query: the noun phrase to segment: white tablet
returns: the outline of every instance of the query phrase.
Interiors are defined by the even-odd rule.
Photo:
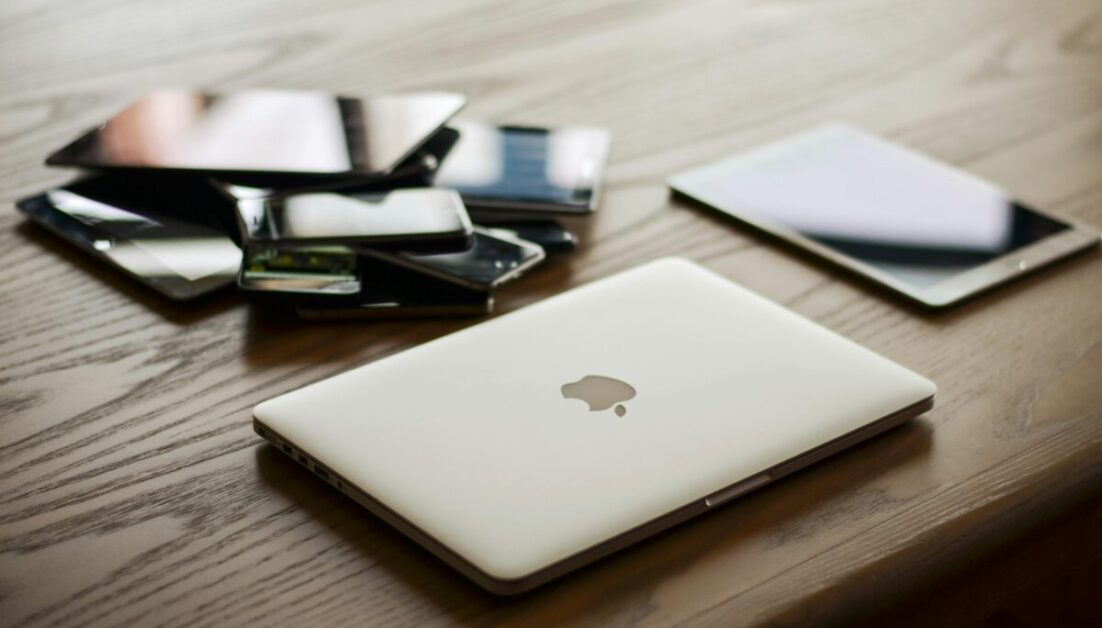
[[[828,125],[673,176],[669,182],[674,190],[873,280],[930,308],[945,306],[1099,243],[1099,230],[1040,212],[1011,198],[1004,190],[975,176],[865,132],[843,125]]]
[[[259,404],[254,411],[256,431],[328,482],[486,588],[497,593],[518,593],[762,486],[931,408],[935,384],[911,371],[687,261],[667,258],[603,280]]]

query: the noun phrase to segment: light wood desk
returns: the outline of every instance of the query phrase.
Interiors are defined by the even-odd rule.
[[[1102,260],[1091,253],[944,314],[926,314],[710,214],[670,199],[663,181],[670,173],[831,119],[851,122],[918,148],[1003,184],[1027,201],[1102,226],[1102,6],[1095,0],[910,0],[619,2],[406,2],[318,1],[76,2],[15,0],[0,8],[0,624],[69,625],[363,624],[393,622],[727,624],[841,619],[873,610],[994,551],[1054,513],[1069,511],[1102,490]],[[604,201],[594,218],[573,222],[583,246],[499,293],[501,313],[656,257],[682,254],[939,382],[938,408],[914,423],[525,597],[501,600],[482,593],[426,553],[267,447],[250,430],[250,407],[262,400],[476,322],[471,320],[318,325],[284,320],[249,307],[230,291],[191,307],[171,304],[22,221],[12,201],[68,179],[70,173],[41,166],[44,155],[148,89],[164,85],[293,87],[356,91],[440,88],[468,93],[467,117],[548,125],[578,123],[610,127],[615,141]]]

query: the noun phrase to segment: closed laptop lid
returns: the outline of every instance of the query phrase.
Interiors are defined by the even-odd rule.
[[[493,579],[516,580],[934,395],[935,386],[924,378],[686,260],[668,259],[654,262],[273,399],[254,408],[257,419]]]

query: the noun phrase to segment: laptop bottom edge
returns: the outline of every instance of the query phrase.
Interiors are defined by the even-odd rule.
[[[900,425],[932,408],[935,399],[931,396],[754,475],[744,478],[710,494],[549,565],[518,579],[504,580],[491,576],[326,466],[254,417],[254,430],[281,451],[344,494],[488,591],[500,595],[513,595],[525,592],[729,502],[735,499]]]

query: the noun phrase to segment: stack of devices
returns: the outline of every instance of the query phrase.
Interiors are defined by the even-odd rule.
[[[303,319],[330,319],[404,315],[482,314],[491,310],[493,289],[527,272],[551,253],[570,251],[575,238],[555,218],[593,212],[610,138],[604,130],[582,127],[544,129],[451,120],[467,101],[461,94],[437,92],[407,93],[356,98],[325,93],[257,90],[220,94],[174,89],[154,91],[46,159],[49,165],[83,168],[84,176],[67,185],[20,201],[17,205],[31,219],[173,299],[189,299],[233,283],[258,302],[291,304]]]

